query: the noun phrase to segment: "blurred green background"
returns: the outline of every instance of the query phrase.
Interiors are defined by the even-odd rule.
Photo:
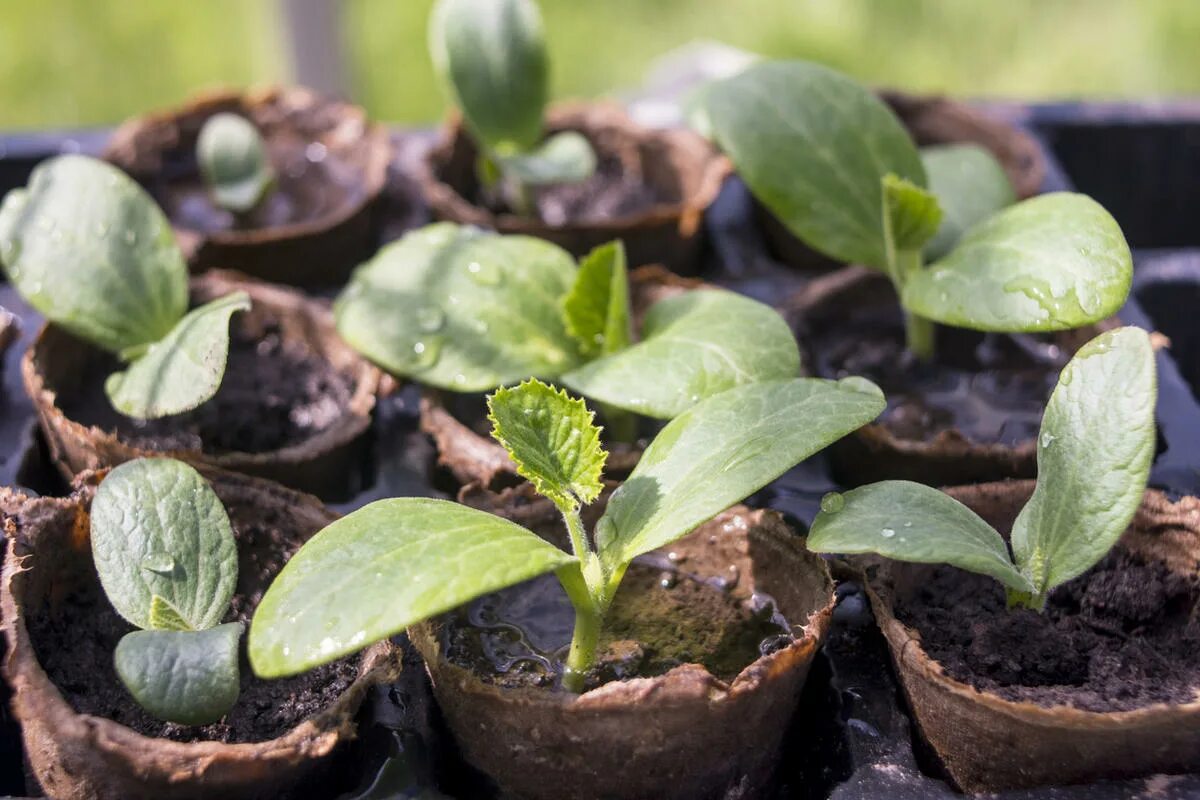
[[[696,38],[711,38],[768,55],[816,59],[875,83],[979,97],[1052,98],[1111,98],[1200,94],[1200,0],[597,0],[541,0],[551,47],[557,96],[595,96],[637,83],[653,57]],[[154,0],[150,2],[58,0],[24,3],[8,0],[0,14],[0,129],[108,124],[145,110],[175,104],[199,87],[285,81],[291,73],[278,0]],[[340,0],[346,93],[382,119],[421,124],[439,119],[445,104],[432,77],[425,46],[426,17],[433,0]]]

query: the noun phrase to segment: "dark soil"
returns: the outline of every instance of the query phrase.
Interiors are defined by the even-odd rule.
[[[229,358],[223,382],[215,396],[195,410],[181,415],[146,421],[133,420],[113,410],[104,391],[104,380],[121,365],[112,357],[100,356],[92,360],[78,390],[59,397],[60,407],[69,419],[117,433],[124,440],[138,448],[162,451],[198,449],[211,454],[227,452],[260,453],[300,444],[331,427],[345,415],[354,388],[350,379],[303,347],[284,342],[277,330],[268,329],[261,337],[249,337],[235,329],[231,338]]]
[[[1012,701],[1030,701],[1044,706],[1067,705],[1090,711],[1125,711],[1153,704],[1195,702],[1200,682],[1200,579],[1171,573],[1160,562],[1143,563],[1123,549],[1110,554],[1092,570],[1053,591],[1043,614],[1025,609],[1006,610],[1004,590],[997,581],[945,566],[937,567],[912,598],[896,608],[897,619],[920,632],[924,650],[954,678]]]

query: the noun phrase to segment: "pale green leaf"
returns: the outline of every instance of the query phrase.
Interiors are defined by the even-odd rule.
[[[115,353],[157,340],[166,334],[187,311],[187,268],[165,215],[142,188],[117,168],[95,159],[74,155],[51,158],[35,168],[27,187],[9,191],[0,210],[0,255],[6,275],[28,303],[53,322],[100,347]]]
[[[1155,447],[1155,407],[1157,384],[1153,351],[1146,331],[1126,326],[1103,333],[1081,348],[1063,371],[1044,413],[1038,448],[1038,479],[1036,489],[1014,524],[1011,541],[1018,564],[1041,594],[1087,570],[1104,556],[1127,527],[1142,500]]]
[[[137,702],[148,712],[159,719],[184,725],[201,725],[217,722],[234,706],[240,691],[239,660],[239,641],[243,628],[239,621],[200,631],[155,630],[131,632],[122,638],[115,649],[114,662],[118,676]]]
[[[252,123],[239,115],[227,112],[221,112],[210,117],[202,127],[197,139],[196,153],[197,163],[218,205],[237,214],[247,212],[258,204],[274,180],[274,174],[267,157],[262,137]]]
[[[748,497],[801,461],[877,417],[885,407],[884,395],[875,385],[861,378],[843,382],[807,378],[743,385],[706,399],[670,422],[651,443],[628,479],[612,496],[596,531],[600,555],[610,574],[618,574],[636,556],[662,546],[682,536],[726,508]]]
[[[567,252],[548,242],[526,236],[504,236],[450,223],[437,223],[420,229],[381,249],[374,258],[357,268],[351,282],[334,304],[338,331],[351,346],[392,373],[441,388],[459,391],[484,391],[532,376],[553,377],[577,364],[579,356],[575,342],[565,331],[560,304],[576,279],[575,261]]]
[[[229,322],[233,313],[247,310],[252,306],[248,294],[238,291],[190,311],[162,340],[152,344],[132,361],[124,371],[114,373],[106,379],[105,390],[114,408],[127,416],[149,419],[178,414],[197,407],[212,397],[220,387],[226,368],[229,345]]]
[[[595,248],[582,260],[573,286],[563,300],[563,314],[566,331],[577,340],[581,352],[587,357],[618,352],[628,346],[631,340],[629,289],[624,245],[618,240]]]
[[[882,181],[882,187],[887,224],[886,230],[896,250],[918,250],[936,233],[943,214],[937,200],[932,193],[902,178],[889,173]]]
[[[1132,256],[1117,222],[1095,201],[1081,194],[1052,193],[1018,203],[970,229],[946,257],[911,276],[902,289],[903,307],[922,317],[953,326],[985,331],[1012,332],[1072,329],[1101,320],[1116,312],[1126,300],[1132,281]]]
[[[927,260],[936,260],[949,252],[967,230],[1016,202],[1016,196],[1011,183],[1001,164],[989,150],[969,142],[922,147],[920,153],[928,179],[928,186],[937,198],[943,213],[940,227],[935,237],[926,244],[924,253]]]
[[[641,341],[626,349],[588,363],[561,376],[562,383],[593,400],[655,418],[672,418],[705,398],[747,383],[793,378],[799,374],[800,356],[795,337],[782,317],[769,306],[731,292],[720,290],[695,290],[657,302],[644,317]]]
[[[939,490],[910,481],[884,481],[827,497],[822,503],[823,509],[814,520],[807,541],[808,548],[815,552],[849,554],[875,553],[896,560],[924,563],[943,563],[995,578],[1016,591],[1029,591],[1033,588],[1013,564],[1006,545],[999,533],[968,507]]]
[[[399,632],[407,626],[449,610],[478,597],[573,563],[577,560],[521,526],[485,512],[441,500],[418,498],[399,498],[374,502],[329,525],[301,548],[284,567],[257,608],[249,633],[249,657],[255,673],[264,679],[295,674],[356,651]]]
[[[142,629],[155,626],[151,618],[152,599],[156,595],[171,606],[191,629],[202,630],[218,624],[228,609],[237,580],[238,564],[236,545],[226,511],[217,495],[193,467],[168,458],[143,458],[114,467],[97,488],[90,511],[91,546],[97,571],[108,600],[122,617]]]
[[[540,494],[550,499],[562,510],[575,509],[594,500],[602,490],[601,474],[607,455],[600,443],[600,428],[593,423],[594,415],[582,400],[533,379],[512,388],[501,388],[488,397],[489,419],[493,424],[492,436],[504,447],[516,465],[518,473],[531,482]]]
[[[160,630],[187,631],[194,629],[169,602],[157,595],[152,595],[147,629]]]
[[[504,174],[515,179],[521,184],[529,186],[540,186],[583,182],[593,174],[597,165],[597,157],[587,138],[576,131],[564,131],[549,136],[532,150],[499,157],[499,162]]]
[[[791,61],[760,63],[731,78],[714,83],[707,92],[706,109],[717,142],[730,157],[755,197],[797,236],[813,248],[837,260],[883,269],[886,261],[880,181],[889,173],[924,187],[926,177],[916,148],[905,128],[887,106],[868,89],[844,75],[817,64]]]

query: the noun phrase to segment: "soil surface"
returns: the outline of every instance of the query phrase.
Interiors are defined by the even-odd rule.
[[[729,681],[756,659],[789,644],[793,638],[786,623],[770,598],[759,594],[751,604],[734,597],[720,581],[700,581],[681,572],[636,563],[629,568],[600,635],[597,665],[589,672],[584,685],[590,689],[613,680],[661,675],[682,664],[699,663],[720,679]],[[555,576],[550,574],[482,598],[447,615],[441,636],[448,660],[468,668],[488,682],[504,686],[556,686],[572,635],[575,615]]]
[[[1157,703],[1196,702],[1200,688],[1200,578],[1178,576],[1158,562],[1144,563],[1123,549],[1110,554],[1092,570],[1053,591],[1043,614],[1025,609],[1006,610],[1004,590],[997,581],[946,566],[938,567],[909,601],[896,607],[897,619],[920,632],[924,650],[954,678],[1012,701],[1031,701],[1043,706],[1068,705],[1091,711],[1125,711]]]
[[[78,391],[60,394],[59,405],[70,420],[114,432],[133,446],[151,450],[199,450],[212,454],[227,452],[262,453],[300,444],[328,429],[346,414],[354,388],[350,379],[305,348],[283,341],[277,330],[268,329],[262,337],[249,337],[234,328],[227,367],[220,389],[213,398],[189,413],[155,420],[133,420],[113,410],[104,391],[104,380],[121,365],[112,357],[100,356],[92,360]]]
[[[241,693],[235,706],[221,722],[203,726],[185,726],[164,722],[147,714],[132,699],[114,670],[113,652],[120,639],[135,628],[116,613],[96,582],[90,589],[69,596],[52,612],[33,614],[28,619],[29,633],[42,668],[76,711],[113,720],[147,736],[183,741],[262,742],[282,735],[308,717],[331,706],[356,679],[361,655],[352,656],[292,678],[266,681],[255,678],[246,657],[244,633],[240,663]],[[268,584],[295,550],[268,514],[251,526],[232,519],[240,553],[238,588],[224,622],[240,621],[247,625]]]

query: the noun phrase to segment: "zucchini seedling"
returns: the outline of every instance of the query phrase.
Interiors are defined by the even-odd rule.
[[[563,131],[543,138],[543,117],[548,94],[548,63],[540,13],[534,0],[439,0],[430,17],[429,46],[434,65],[480,150],[476,173],[485,191],[499,196],[519,214],[528,215],[532,210],[532,189],[546,185],[582,182],[593,174],[598,159],[588,139],[576,131]]]
[[[127,462],[110,471],[95,492],[90,513],[90,535],[95,565],[104,592],[119,615],[140,629],[124,635],[114,651],[115,672],[140,706],[158,718],[186,725],[207,724],[221,719],[236,702],[239,692],[239,641],[244,626],[239,622],[220,624],[229,609],[237,581],[238,557],[230,521],[219,498],[197,471],[182,462],[164,458],[148,458]]]
[[[8,192],[0,209],[0,260],[8,279],[27,302],[54,324],[116,356],[126,367],[106,378],[105,391],[114,408],[127,416],[146,419],[182,413],[200,405],[217,392],[225,371],[229,344],[229,320],[234,312],[251,308],[246,292],[234,292],[188,312],[188,269],[165,215],[141,187],[117,168],[92,158],[66,154],[41,163],[32,173],[28,186]]]
[[[1013,191],[997,161],[981,148],[964,145],[919,150],[899,120],[874,93],[848,77],[820,65],[797,61],[760,63],[706,88],[703,101],[712,133],[756,198],[805,244],[835,259],[882,271],[892,281],[905,314],[907,348],[925,360],[935,355],[934,322],[981,331],[1012,333],[1067,330],[1098,322],[1116,312],[1127,297],[1132,281],[1132,256],[1118,224],[1102,206],[1082,194],[1056,192],[1013,204]]]
[[[262,678],[292,675],[345,655],[488,593],[554,570],[575,610],[574,635],[562,673],[564,686],[577,692],[595,659],[598,634],[625,571],[634,558],[676,540],[731,505],[753,493],[808,456],[877,417],[886,404],[879,388],[863,378],[838,380],[797,379],[743,385],[704,400],[666,425],[648,448],[628,480],[612,494],[591,536],[584,528],[580,507],[596,500],[602,492],[601,473],[606,457],[593,416],[582,400],[534,380],[497,391],[488,399],[494,436],[509,451],[521,475],[561,511],[572,549],[567,553],[515,523],[483,511],[436,499],[402,498],[377,501],[331,524],[301,548],[271,585],[252,620],[248,643],[251,666]]]
[[[238,216],[247,214],[260,204],[275,184],[275,173],[268,160],[263,139],[254,125],[242,116],[228,112],[221,112],[210,117],[201,128],[196,145],[196,161],[214,202],[218,206]]]
[[[1105,332],[1081,348],[1063,370],[1045,411],[1038,442],[1038,476],[1033,494],[1016,519],[1011,532],[1012,555],[1000,534],[966,506],[936,489],[906,481],[886,481],[824,497],[807,542],[812,551],[832,553],[874,553],[901,561],[943,563],[996,578],[1006,587],[1010,604],[1042,609],[1051,590],[1097,564],[1126,529],[1142,501],[1155,448],[1154,408],[1157,390],[1154,357],[1147,333],[1139,328],[1125,327]]]

